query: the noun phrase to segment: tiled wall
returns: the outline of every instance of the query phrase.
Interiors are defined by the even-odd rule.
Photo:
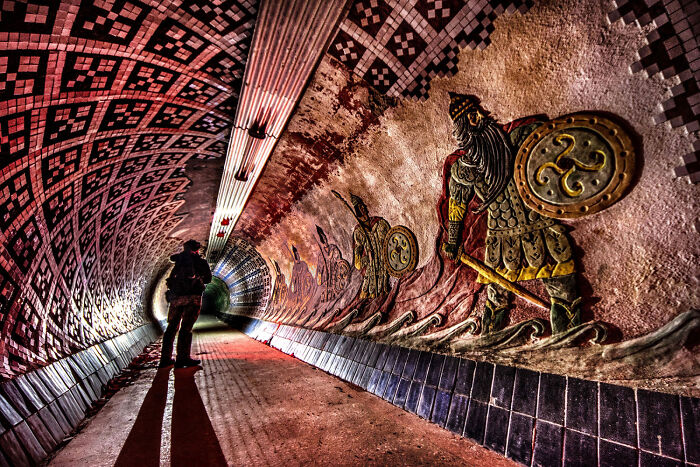
[[[93,346],[42,368],[32,371],[0,385],[0,465],[24,466],[37,464],[61,442],[82,420],[91,404],[101,396],[103,386],[160,334],[160,330],[154,325],[148,324],[115,338]]]
[[[261,313],[266,307],[268,298],[270,297],[271,279],[269,268],[257,250],[248,242],[240,238],[230,238],[224,253],[214,269],[213,274],[224,282],[228,288],[230,305],[228,311],[236,314],[255,315]]]
[[[252,337],[377,395],[393,404],[526,465],[674,466],[700,464],[700,399],[683,397],[492,364],[377,343],[371,341],[230,315],[222,315],[223,319]]]
[[[328,52],[382,93],[392,96],[426,98],[432,77],[453,75],[457,68],[457,55],[460,48],[485,48],[489,43],[489,36],[494,29],[493,21],[503,13],[525,12],[535,3],[531,0],[480,0],[467,2],[460,0],[356,0],[351,3],[348,14]]]
[[[220,158],[224,155],[256,16],[257,0],[119,0],[98,2],[83,0],[0,1],[0,341],[0,378],[12,378],[36,364],[45,364],[144,324],[143,300],[154,272],[160,271],[181,242],[167,235],[183,218],[176,214],[191,183],[183,172],[187,160]]]

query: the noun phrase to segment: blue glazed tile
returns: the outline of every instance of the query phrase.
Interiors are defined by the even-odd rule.
[[[382,344],[378,344],[381,346],[381,350],[378,357],[376,364],[375,363],[374,367],[381,370],[387,358],[390,351],[390,347],[388,345]]]
[[[378,383],[376,387],[375,386],[374,394],[380,397],[383,395],[390,376],[390,373],[386,372],[381,372],[381,375]]]
[[[375,343],[371,343],[368,349],[368,359],[364,362],[367,366],[371,367],[375,366],[380,353],[382,349],[379,345]]]
[[[638,451],[634,448],[600,439],[599,450],[599,467],[606,467],[634,466],[638,465]]]
[[[469,402],[468,396],[455,394],[451,400],[449,412],[445,426],[449,430],[461,436],[463,434]]]
[[[11,427],[17,424],[22,421],[22,417],[4,396],[0,395],[0,424],[6,429]]]
[[[395,364],[392,370],[392,374],[393,373],[400,376],[403,372],[409,353],[409,349],[400,347]]]
[[[398,355],[399,351],[399,347],[389,347],[389,351],[385,363],[384,361],[383,370],[387,372],[391,372],[396,362]]]
[[[416,413],[422,389],[422,382],[413,381],[409,390],[408,395],[404,407],[408,412]]]
[[[459,363],[459,359],[451,356],[447,356],[444,363],[442,373],[438,387],[443,390],[448,391],[452,391],[455,385],[456,376]]]
[[[368,392],[374,393],[382,375],[382,374],[381,370],[375,369],[373,369],[371,376],[368,382],[367,389]]]
[[[564,467],[587,467],[593,465],[597,465],[598,459],[597,438],[571,430],[565,430],[565,448]]]
[[[413,379],[420,354],[420,351],[415,350],[411,349],[408,354],[407,359],[402,375],[403,378],[409,379]]]
[[[425,385],[423,388],[422,395],[418,407],[417,414],[422,418],[429,420],[432,412],[432,409],[436,391],[436,389],[432,386]]]
[[[683,463],[678,460],[649,453],[644,451],[640,451],[640,467],[682,467]]]
[[[487,404],[471,399],[467,413],[467,417],[465,425],[464,436],[473,440],[479,444],[483,444],[486,420],[488,408]]]
[[[536,423],[533,462],[533,466],[540,466],[561,465],[563,458],[563,427],[543,421],[537,420]]]
[[[59,442],[55,440],[50,431],[37,412],[26,419],[26,422],[29,428],[34,435],[45,452],[50,453],[57,444]]]
[[[539,383],[539,373],[529,370],[518,368],[515,375],[512,410],[531,416],[535,416],[537,407],[537,398]]]
[[[538,404],[537,418],[561,425],[564,425],[564,416],[566,381],[565,377],[558,375],[542,373],[540,380],[540,386]]]
[[[468,397],[470,396],[475,367],[475,362],[467,359],[459,359],[458,369],[456,378],[454,392]]]
[[[491,385],[493,377],[494,365],[486,362],[477,362],[474,374],[474,380],[472,389],[471,398],[481,402],[489,402],[491,390]]]
[[[9,462],[8,465],[15,466],[27,466],[32,465],[32,462],[28,459],[17,438],[13,430],[7,430],[4,434],[0,435],[0,452],[4,453]]]
[[[566,426],[585,433],[593,435],[597,435],[598,420],[598,386],[597,382],[578,379],[576,378],[569,378],[568,383],[566,411],[567,411]]]
[[[680,403],[678,396],[644,390],[637,390],[639,446],[642,449],[677,459],[683,459],[683,449],[681,428]]]
[[[506,443],[508,431],[509,415],[509,411],[491,405],[488,412],[484,443],[485,446],[501,454],[505,454]]]
[[[359,384],[363,389],[368,390],[368,388],[369,382],[375,370],[375,369],[369,366],[366,366],[364,370]]]
[[[631,446],[637,446],[636,407],[634,391],[630,388],[603,383],[600,383],[600,437]]]
[[[526,465],[530,465],[532,454],[532,447],[534,423],[534,418],[516,413],[511,413],[510,429],[508,436],[508,443],[506,455],[509,458]]]
[[[406,379],[401,378],[399,382],[393,401],[393,404],[403,409],[408,395],[409,389],[411,385],[411,381]]]
[[[389,376],[384,393],[382,394],[382,398],[388,401],[393,401],[395,393],[399,383],[400,377],[397,375],[391,373],[387,373]]]
[[[419,357],[416,367],[416,370],[414,374],[413,379],[416,381],[424,382],[427,376],[432,356],[432,354],[428,352],[421,351]]]
[[[515,368],[500,365],[496,365],[494,373],[493,384],[491,391],[491,403],[501,408],[510,409],[511,405],[514,384],[515,372]]]
[[[700,464],[700,399],[696,398],[681,397],[681,408],[685,448],[687,461],[693,463]]]
[[[431,417],[431,421],[444,428],[448,415],[450,407],[451,397],[451,392],[443,390],[439,390],[436,394],[435,399],[433,410]]]
[[[431,360],[429,369],[427,375],[426,380],[426,384],[436,387],[438,386],[442,372],[445,357],[440,354],[433,354]]]

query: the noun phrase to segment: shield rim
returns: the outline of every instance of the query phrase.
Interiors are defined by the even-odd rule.
[[[531,209],[543,216],[559,219],[574,219],[600,212],[615,203],[625,195],[633,181],[636,163],[636,155],[632,141],[626,130],[618,124],[605,116],[592,113],[574,113],[559,117],[544,123],[535,129],[526,139],[520,147],[516,156],[514,176],[519,193],[524,203]],[[610,182],[602,191],[584,201],[566,206],[552,204],[538,197],[535,193],[531,191],[527,179],[527,159],[533,148],[546,136],[556,131],[582,126],[596,131],[610,146],[614,153],[615,169]]]
[[[419,251],[416,236],[410,229],[402,225],[398,225],[393,227],[389,230],[384,238],[382,249],[382,253],[385,265],[387,270],[392,277],[400,278],[409,273],[414,271],[417,267]],[[409,249],[414,253],[411,258],[407,267],[399,271],[392,268],[388,259],[388,246],[391,236],[397,232],[402,232],[409,240]]]

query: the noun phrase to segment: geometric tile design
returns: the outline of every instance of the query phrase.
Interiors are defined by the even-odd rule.
[[[29,171],[25,169],[15,173],[5,181],[0,184],[0,232],[4,232],[21,213],[26,209],[33,198],[32,188]]]
[[[204,104],[216,97],[221,92],[220,89],[196,79],[192,79],[179,93],[179,97]]]
[[[143,91],[157,93],[166,93],[179,76],[180,74],[166,68],[148,63],[137,63],[126,82],[125,90],[134,91]]]
[[[31,126],[30,119],[30,111],[9,115],[0,115],[0,169],[4,169],[8,165],[14,161],[26,155],[29,150],[29,138]]]
[[[44,185],[44,190],[47,191],[58,183],[69,177],[78,170],[81,154],[81,146],[75,146],[48,156],[42,159],[42,177]]]
[[[151,121],[148,126],[152,128],[156,127],[163,128],[172,128],[174,129],[181,128],[184,122],[195,113],[195,109],[179,105],[171,104],[164,104],[156,115]]]
[[[457,0],[428,0],[401,2],[390,0],[353,0],[350,5],[347,17],[341,24],[339,29],[327,52],[381,92],[393,97],[426,98],[432,77],[452,74],[457,70],[456,55],[459,48],[485,48],[489,43],[489,36],[493,29],[493,21],[500,15],[517,11],[524,13],[532,6],[534,0],[495,0],[479,2],[465,2]]]
[[[148,112],[151,106],[151,102],[147,101],[130,99],[120,99],[111,101],[100,126],[100,131],[115,130],[121,130],[139,127],[142,120]]]
[[[54,23],[60,2],[46,2],[39,0],[25,0],[19,1],[2,2],[0,5],[0,31],[7,32],[14,32],[40,34],[50,34],[53,29]]]
[[[89,130],[92,118],[96,108],[96,103],[76,103],[54,106],[49,108],[47,114],[44,132],[44,140],[43,144],[46,146],[52,144],[66,141],[70,139],[84,136]]]
[[[61,92],[101,90],[110,89],[115,79],[122,60],[98,55],[72,53],[68,53],[66,57],[65,67],[62,74]]]
[[[213,134],[218,134],[223,130],[231,128],[231,122],[213,113],[208,113],[203,116],[190,127],[190,130],[206,132]]]
[[[162,56],[184,63],[192,61],[207,47],[208,43],[200,36],[194,32],[185,28],[176,21],[170,18],[166,18],[151,37],[150,41],[145,46],[146,50],[150,51]]]
[[[150,8],[140,1],[136,0],[118,0],[107,2],[82,2],[71,32],[74,36],[91,39],[103,40],[124,45],[128,45],[138,31]]]
[[[48,51],[20,51],[0,51],[0,99],[10,99],[41,94],[43,94],[48,58]]]
[[[667,122],[673,127],[684,127],[690,135],[700,130],[700,45],[700,17],[697,2],[690,0],[648,0],[644,2],[637,2],[629,0],[614,0],[615,9],[609,13],[608,17],[611,22],[621,20],[626,24],[635,23],[638,27],[647,29],[646,44],[638,53],[638,61],[631,65],[630,70],[634,73],[642,72],[649,76],[660,75],[666,79],[673,79],[677,83],[671,90],[671,97],[658,105],[661,112],[653,116],[656,124]],[[700,183],[700,168],[697,163],[700,146],[695,138],[693,151],[683,156],[683,164],[674,170],[676,177],[688,176],[691,183]]]

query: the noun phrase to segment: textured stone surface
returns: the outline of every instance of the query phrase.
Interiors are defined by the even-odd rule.
[[[287,277],[292,266],[287,249],[293,243],[313,271],[317,248],[313,231],[315,223],[322,227],[332,242],[338,244],[345,258],[351,257],[351,231],[355,223],[351,214],[330,193],[330,189],[362,195],[372,214],[385,217],[391,225],[406,224],[416,233],[421,254],[419,267],[430,261],[438,225],[434,207],[440,192],[440,170],[443,159],[454,149],[447,109],[447,91],[469,92],[481,96],[483,104],[501,122],[543,112],[552,117],[588,109],[609,112],[624,120],[641,140],[639,180],[626,197],[606,211],[566,223],[571,226],[580,265],[582,289],[592,316],[617,326],[624,338],[638,336],[660,327],[677,314],[699,305],[697,279],[700,254],[693,225],[698,209],[697,187],[673,179],[671,169],[690,148],[685,130],[655,123],[651,117],[674,83],[657,76],[649,78],[629,70],[645,40],[644,33],[634,25],[608,21],[609,5],[602,1],[572,2],[538,2],[527,13],[497,18],[488,46],[482,50],[462,50],[459,55],[459,70],[453,77],[432,79],[430,97],[423,102],[401,101],[379,117],[379,123],[369,128],[326,181],[309,191],[258,247],[262,255],[278,261]],[[520,302],[510,318],[515,321],[537,316],[546,317],[543,312]],[[478,302],[476,307],[464,305],[448,315],[448,323],[455,323],[469,315],[481,313]]]

